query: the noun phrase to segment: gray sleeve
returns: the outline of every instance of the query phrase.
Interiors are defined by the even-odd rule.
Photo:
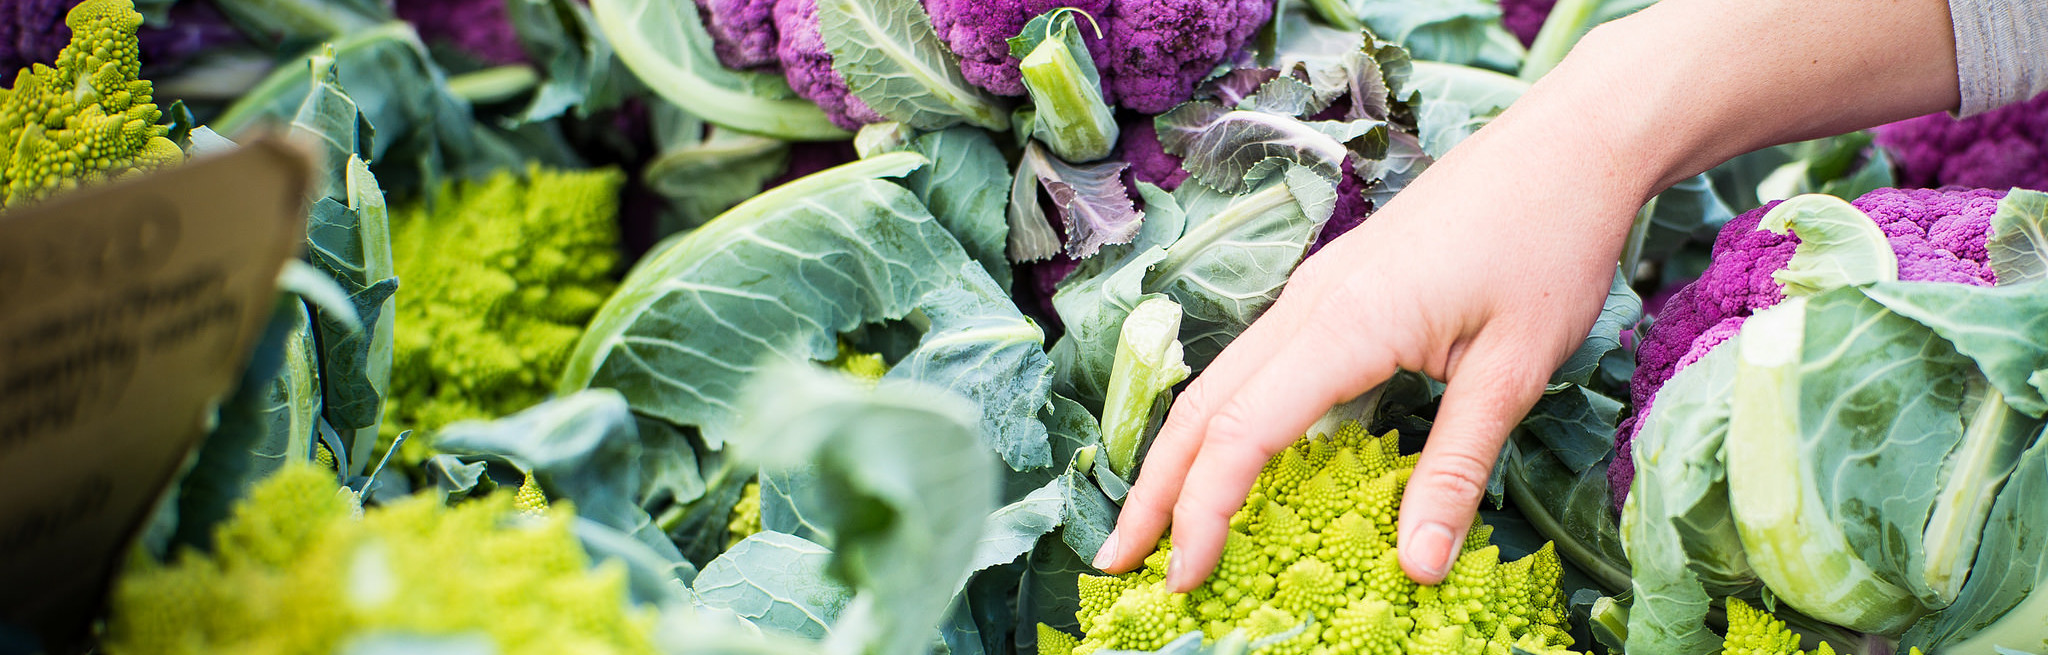
[[[1961,104],[1955,113],[1959,116],[1969,116],[2028,99],[2048,88],[2048,0],[1948,0],[1954,29]]]

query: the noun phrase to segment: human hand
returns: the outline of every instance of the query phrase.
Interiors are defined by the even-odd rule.
[[[1426,172],[1387,207],[1298,267],[1278,301],[1230,346],[1178,397],[1152,447],[1113,534],[1096,559],[1096,566],[1115,573],[1138,568],[1171,519],[1174,542],[1167,582],[1170,591],[1190,591],[1209,575],[1220,555],[1228,524],[1264,464],[1329,409],[1374,387],[1400,369],[1420,371],[1449,383],[1435,425],[1404,498],[1398,535],[1403,567],[1416,582],[1439,583],[1462,542],[1503,441],[1542,392],[1551,372],[1583,341],[1606,295],[1624,234],[1648,184],[1622,173],[1602,177],[1598,166],[1547,160],[1570,159],[1553,144],[1482,132]]]

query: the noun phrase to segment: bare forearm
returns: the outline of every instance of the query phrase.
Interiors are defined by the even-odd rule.
[[[1614,157],[1629,172],[1629,192],[1645,197],[1739,154],[1771,145],[1828,136],[1958,106],[1954,39],[1946,0],[1664,0],[1638,14],[1597,28],[1497,124],[1501,137],[1516,141],[1573,138],[1601,151],[1585,155]]]

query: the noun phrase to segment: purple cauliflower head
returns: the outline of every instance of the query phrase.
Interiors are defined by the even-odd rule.
[[[773,68],[778,62],[777,48],[778,34],[775,22],[776,0],[696,0],[703,17],[703,21],[713,40],[713,50],[723,65],[736,69],[754,69]]]
[[[1008,39],[1017,36],[1031,19],[1055,9],[1070,7],[1085,13],[1106,29],[1108,24],[1102,22],[1112,8],[1110,0],[925,0],[924,5],[937,34],[960,59],[963,76],[972,84],[999,95],[1020,96],[1025,94],[1019,70],[1019,60],[1011,56]],[[1077,17],[1083,38],[1097,62],[1110,55],[1108,40],[1098,37],[1086,18]]]
[[[168,11],[169,22],[164,25],[146,25],[139,31],[140,53],[144,77],[151,77],[162,71],[174,69],[209,50],[242,41],[242,35],[212,3],[188,1],[175,4]]]
[[[1256,32],[1271,17],[1272,3],[1265,0],[1145,0],[1120,2],[1104,25],[1111,47],[1109,56],[1096,61],[1104,72],[1108,92],[1119,106],[1144,113],[1162,113],[1190,98],[1196,85],[1219,65],[1237,55]]]
[[[1002,2],[998,0],[924,0],[939,37],[962,59],[962,71],[970,82],[995,94],[1024,95],[1016,58],[1010,56],[1007,40],[1017,35],[1031,18],[1059,7],[1074,7],[1086,12],[1103,31],[1099,40],[1093,28],[1084,24],[1081,30],[1104,80],[1105,100],[1119,106],[1149,114],[1161,113],[1190,98],[1197,84],[1219,65],[1240,53],[1256,31],[1271,18],[1272,3],[1264,0],[1087,0]]]
[[[1153,184],[1167,191],[1176,190],[1189,176],[1189,172],[1183,167],[1181,158],[1166,152],[1158,139],[1155,123],[1152,116],[1140,116],[1133,119],[1121,121],[1119,142],[1110,157],[1127,163],[1134,180]]]
[[[2048,93],[2031,100],[1959,120],[1942,112],[1877,127],[1875,141],[1892,159],[1902,185],[1924,187],[1955,185],[1984,188],[2024,188],[2048,191]]]
[[[1502,21],[1505,28],[1517,37],[1525,47],[1532,45],[1557,0],[1501,0]]]
[[[504,65],[527,62],[528,58],[508,17],[504,0],[397,0],[394,7],[399,18],[412,24],[424,41],[446,45],[490,65]]]
[[[1616,455],[1608,473],[1615,506],[1619,509],[1634,477],[1631,443],[1651,409],[1655,394],[1672,376],[1736,334],[1746,318],[1783,300],[1783,289],[1771,276],[1789,263],[1800,240],[1794,235],[1780,235],[1758,228],[1762,217],[1778,203],[1774,202],[1735,217],[1723,227],[1713,247],[1709,266],[1701,276],[1668,299],[1637,352],[1637,368],[1631,383],[1633,414],[1622,421],[1616,437]],[[1881,227],[1899,261],[1899,279],[1909,281],[1945,282],[1989,286],[1996,280],[1985,259],[1990,219],[2006,190],[1950,188],[1937,190],[1884,188],[1873,191],[1850,203],[1870,216]]]
[[[1362,224],[1373,211],[1372,203],[1363,194],[1365,183],[1355,173],[1352,161],[1347,159],[1342,165],[1336,191],[1337,196],[1333,213],[1305,254],[1313,255],[1333,240]]]
[[[798,95],[818,105],[835,124],[846,129],[856,129],[865,124],[887,120],[849,90],[844,79],[832,66],[832,57],[824,41],[818,24],[816,0],[775,0],[773,22],[779,36],[776,53],[788,83]]]
[[[63,47],[69,43],[70,31],[63,21],[65,14],[77,0],[10,0],[0,4],[0,85],[11,85],[17,73],[32,64],[53,62]]]

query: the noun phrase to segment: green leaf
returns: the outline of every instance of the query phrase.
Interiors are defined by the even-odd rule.
[[[974,546],[974,555],[968,568],[975,571],[1011,562],[1031,550],[1041,537],[1060,525],[1068,501],[1064,478],[1059,478],[1019,500],[997,510],[987,517],[979,539]]]
[[[1466,65],[1481,65],[1500,70],[1514,70],[1519,63],[1523,53],[1519,42],[1501,26],[1499,4],[1480,0],[1350,0],[1353,10],[1372,32],[1404,46],[1418,59]]]
[[[832,56],[834,70],[846,79],[847,89],[880,114],[924,131],[966,123],[997,131],[1009,130],[1009,112],[998,98],[968,83],[960,71],[958,60],[933,31],[929,15],[917,0],[818,0],[817,13],[820,32]]]
[[[1000,288],[1010,289],[1012,273],[1005,251],[1010,229],[1003,212],[1007,199],[1005,191],[1011,184],[1010,171],[1000,149],[985,131],[967,127],[956,127],[917,136],[907,144],[909,150],[924,155],[931,163],[906,175],[902,183],[914,192],[936,218],[960,243],[970,257],[980,263]]]
[[[363,0],[219,0],[213,4],[250,39],[270,51],[293,51],[365,29],[393,18],[389,9],[379,3]]]
[[[2034,282],[1985,288],[1958,284],[1898,282],[1881,283],[1865,288],[1863,293],[1887,309],[1914,320],[1953,344],[1962,355],[1969,357],[2012,406],[2037,418],[2048,412],[2048,363],[2048,283]]]
[[[632,416],[623,397],[611,390],[597,389],[570,393],[496,421],[459,421],[444,428],[435,438],[436,449],[467,461],[496,460],[533,475],[551,497],[573,500],[578,515],[631,535],[674,562],[684,558],[640,505],[643,448]]]
[[[1633,453],[1636,474],[1622,512],[1621,531],[1632,573],[1633,604],[1627,622],[1628,648],[1633,651],[1686,654],[1710,653],[1721,644],[1705,626],[1711,592],[1723,595],[1745,588],[1751,577],[1744,543],[1730,518],[1729,473],[1721,452],[1730,433],[1731,396],[1735,391],[1738,337],[1677,373],[1664,385],[1635,439]]]
[[[1781,235],[1794,232],[1800,240],[1793,256],[1784,268],[1773,273],[1773,279],[1783,285],[1786,296],[1809,295],[1837,287],[1898,280],[1897,259],[1886,236],[1873,219],[1846,201],[1836,197],[1818,194],[1806,194],[1784,201],[1765,214],[1757,228]]]
[[[977,434],[979,412],[973,405],[937,386],[885,379],[874,391],[862,389],[845,377],[806,366],[786,365],[752,382],[741,400],[743,422],[734,433],[735,452],[771,471],[807,466],[817,481],[797,491],[796,506],[832,532],[831,572],[858,593],[833,629],[833,642],[871,652],[910,652],[922,649],[966,580],[985,518],[995,509],[999,467]]]
[[[1061,247],[1060,236],[1054,229],[1040,202],[1039,191],[1041,186],[1039,169],[1045,158],[1019,157],[1012,179],[1005,217],[1008,227],[1008,257],[1011,262],[1028,262],[1045,260],[1057,254]]]
[[[620,390],[637,411],[682,426],[698,426],[707,445],[720,448],[741,416],[734,405],[740,386],[765,366],[776,362],[823,361],[836,356],[838,335],[864,325],[920,313],[930,323],[919,346],[888,373],[891,378],[923,381],[962,393],[979,405],[982,438],[1017,471],[1051,465],[1045,428],[1035,418],[1050,388],[1050,363],[1043,351],[1042,335],[909,191],[874,178],[903,175],[925,162],[918,154],[892,153],[848,164],[782,186],[746,202],[643,260],[594,318],[565,369],[559,390],[606,386]]]
[[[545,121],[561,116],[573,107],[581,116],[617,106],[625,98],[625,76],[614,71],[616,61],[610,43],[600,31],[590,8],[573,0],[507,0],[507,15],[525,51],[546,73],[544,81],[517,120],[528,123]]]
[[[1580,386],[1589,385],[1601,361],[1609,353],[1621,347],[1621,333],[1634,327],[1642,319],[1642,302],[1631,287],[1621,269],[1617,269],[1601,311],[1585,341],[1553,374],[1550,380],[1552,384],[1567,383]],[[1584,468],[1578,465],[1574,470]]]
[[[2014,188],[1999,202],[1997,211],[1991,218],[1991,234],[1987,242],[1988,260],[2001,285],[2020,285],[2048,278],[2048,193]]]
[[[717,60],[696,3],[667,0],[594,0],[590,6],[598,25],[622,62],[649,88],[664,99],[708,121],[737,130],[788,140],[817,141],[847,139],[852,134],[834,125],[815,104],[797,97],[780,75],[727,70]]]
[[[1237,196],[1223,195],[1199,184],[1181,186],[1175,195],[1187,213],[1187,230],[1166,249],[1166,255],[1145,276],[1144,291],[1166,294],[1181,304],[1185,313],[1181,336],[1189,365],[1199,371],[1274,301],[1334,207],[1334,186],[1318,174],[1290,165],[1282,175],[1272,176],[1264,185]]]
[[[1508,462],[1504,480],[1506,495],[1537,532],[1556,544],[1558,554],[1586,575],[1606,593],[1619,593],[1630,589],[1630,566],[1623,547],[1622,536],[1612,507],[1607,462],[1602,461],[1575,473],[1541,443],[1532,441],[1525,431],[1516,433],[1513,446],[1507,453]]]
[[[308,71],[319,71],[326,57],[332,57],[335,81],[354,98],[378,98],[382,102],[361,105],[362,119],[387,137],[374,140],[365,159],[376,163],[379,176],[386,185],[398,188],[435,187],[444,178],[476,176],[523,163],[534,154],[517,152],[505,138],[476,124],[469,102],[451,92],[445,72],[433,60],[411,26],[401,20],[347,33],[322,49],[279,65],[270,75],[210,123],[215,130],[237,139],[270,122],[297,116],[309,94],[322,92],[317,73],[309,85]]]
[[[1725,454],[1730,502],[1751,566],[1781,601],[1816,619],[1862,631],[1899,634],[1924,611],[1912,592],[1887,580],[1883,573],[1904,571],[1905,550],[1917,547],[1942,458],[1958,436],[1962,380],[1952,372],[1961,359],[1941,340],[1911,321],[1888,313],[1853,289],[1843,288],[1813,296],[1797,296],[1747,319],[1735,343],[1737,367]],[[1917,508],[1920,519],[1906,540],[1878,543],[1857,541],[1892,536]],[[1892,454],[1900,453],[1866,466],[1850,458]],[[1670,480],[1639,473],[1637,480]]]
[[[1388,130],[1384,121],[1304,122],[1285,115],[1228,109],[1205,101],[1182,104],[1156,119],[1160,142],[1165,151],[1183,158],[1183,164],[1198,181],[1226,194],[1239,194],[1248,192],[1287,163],[1293,163],[1334,182],[1339,178],[1343,161],[1355,151],[1372,158],[1384,153]]]
[[[705,606],[731,611],[767,632],[815,640],[824,638],[852,596],[852,591],[826,573],[833,553],[823,547],[791,535],[764,531],[746,538],[707,565],[697,576],[691,588]]]
[[[1396,93],[1406,90],[1415,93],[1417,132],[1424,150],[1432,157],[1439,158],[1530,89],[1529,84],[1512,76],[1477,68],[1437,62],[1417,60],[1411,63],[1412,70],[1402,86],[1395,88]]]
[[[2039,537],[2048,531],[2048,504],[2040,501],[2048,495],[2048,441],[2037,434],[2004,487],[1999,488],[1968,580],[1953,604],[1916,624],[1903,638],[1900,648],[1917,647],[1929,652],[1975,655],[1997,655],[2038,650],[2048,643],[2048,544]]]
[[[1622,403],[1580,386],[1571,385],[1558,392],[1546,394],[1539,399],[1521,425],[1542,443],[1548,452],[1559,459],[1573,473],[1580,473],[1604,460],[1612,451],[1616,422],[1623,407]]]
[[[671,234],[695,228],[761,192],[767,184],[787,169],[789,150],[787,142],[725,130],[714,130],[709,138],[665,150],[646,165],[642,175],[649,188],[665,197],[679,216],[660,227],[660,233]]]
[[[1150,184],[1140,183],[1138,189],[1145,201],[1148,215],[1131,244],[1083,261],[1054,294],[1053,304],[1067,331],[1050,353],[1055,362],[1055,385],[1060,393],[1094,409],[1103,406],[1121,328],[1128,313],[1149,296],[1143,286],[1148,271],[1166,257],[1165,247],[1181,237],[1185,228],[1185,214],[1174,196]]]

